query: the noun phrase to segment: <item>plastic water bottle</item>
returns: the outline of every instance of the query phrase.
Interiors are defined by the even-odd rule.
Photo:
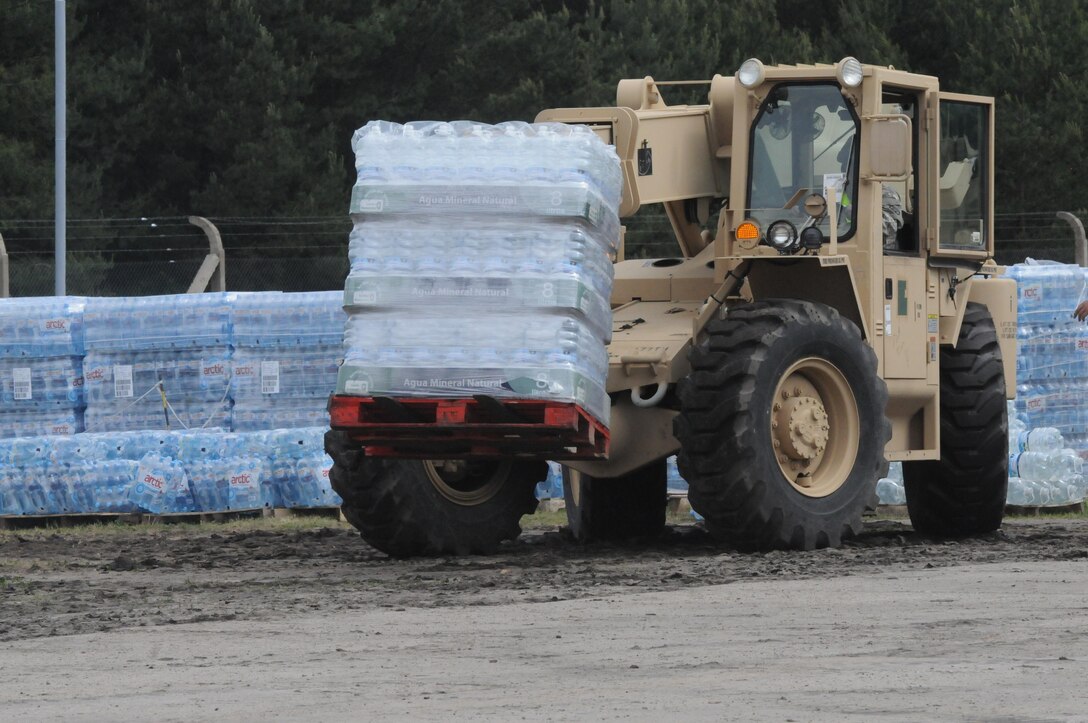
[[[1026,431],[1020,434],[1018,441],[1018,447],[1021,452],[1029,451],[1034,452],[1052,452],[1062,449],[1065,445],[1061,432],[1056,427],[1041,427]]]
[[[1027,482],[1044,482],[1053,479],[1055,472],[1051,454],[1047,452],[1027,451],[1011,455],[1009,463],[1010,475],[1014,474]]]
[[[21,478],[12,473],[12,468],[5,466],[0,466],[0,515],[20,515],[24,514],[22,489],[23,485]]]
[[[1013,505],[1028,506],[1034,504],[1035,498],[1033,488],[1027,483],[1019,477],[1014,476],[1009,478],[1007,492],[1007,503]]]
[[[904,487],[891,479],[883,478],[877,482],[877,491],[879,503],[887,505],[902,505],[906,503]]]
[[[265,502],[261,493],[261,473],[263,465],[261,461],[255,458],[236,458],[222,459],[229,483],[229,490],[228,503],[230,509],[241,510],[258,508],[264,506]]]
[[[150,453],[141,458],[136,480],[129,497],[130,501],[139,509],[154,514],[162,513],[166,505],[168,486],[172,478],[170,466],[171,460]]]

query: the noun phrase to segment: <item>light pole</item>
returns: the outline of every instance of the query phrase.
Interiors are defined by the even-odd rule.
[[[55,0],[55,295],[62,296],[66,294],[66,13],[65,0]]]

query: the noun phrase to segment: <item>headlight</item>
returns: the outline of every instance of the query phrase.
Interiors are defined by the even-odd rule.
[[[797,229],[788,221],[784,220],[780,220],[771,224],[767,231],[766,238],[768,244],[769,244],[781,253],[791,253],[796,250],[798,239]]]
[[[800,245],[804,248],[812,251],[817,250],[823,245],[823,234],[821,230],[814,226],[810,226],[802,230],[800,237]]]
[[[743,62],[737,73],[737,77],[743,86],[750,89],[760,85],[764,79],[765,73],[763,64],[757,59],[751,58]]]
[[[855,58],[849,56],[839,61],[837,72],[838,79],[843,86],[851,88],[855,88],[861,84],[863,77],[863,71],[862,64]]]

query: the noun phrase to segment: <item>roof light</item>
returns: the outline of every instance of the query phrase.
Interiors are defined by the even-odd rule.
[[[755,58],[751,58],[743,62],[736,74],[741,84],[746,88],[750,89],[758,86],[763,82],[765,75],[764,67],[761,61]]]
[[[855,88],[861,84],[863,77],[863,68],[861,63],[856,58],[848,56],[842,59],[838,64],[837,73],[838,79],[843,86],[851,88]]]

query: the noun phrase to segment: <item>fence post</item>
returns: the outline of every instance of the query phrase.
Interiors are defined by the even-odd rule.
[[[1081,221],[1078,217],[1071,213],[1062,211],[1056,214],[1059,219],[1065,221],[1072,227],[1075,238],[1075,262],[1082,267],[1088,266],[1088,241],[1086,241],[1085,230]]]
[[[210,250],[189,288],[187,293],[201,293],[207,290],[216,291],[225,291],[225,254],[219,231],[209,220],[203,217],[189,216],[188,221],[202,230],[208,238]]]
[[[2,234],[0,234],[0,298],[6,298],[10,297],[9,273],[9,260]]]

